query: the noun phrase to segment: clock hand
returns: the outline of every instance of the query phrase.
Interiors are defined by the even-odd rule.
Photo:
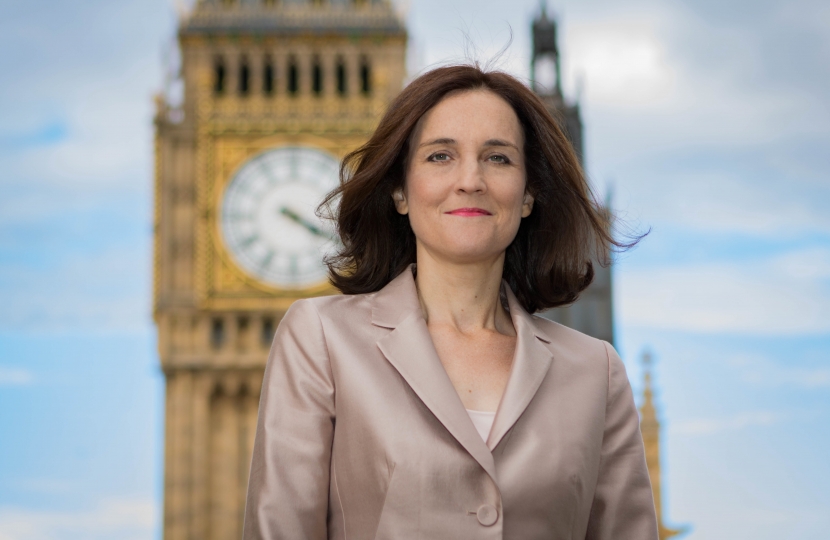
[[[334,236],[330,233],[321,229],[313,223],[307,220],[294,211],[286,207],[282,207],[279,212],[296,223],[302,226],[315,235],[333,241],[335,240]]]

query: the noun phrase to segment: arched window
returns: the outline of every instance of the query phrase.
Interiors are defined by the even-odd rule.
[[[217,57],[214,61],[214,82],[213,86],[214,94],[221,95],[224,93],[226,85],[226,71],[223,59],[221,57]]]
[[[249,95],[250,89],[250,70],[248,62],[246,58],[242,57],[240,64],[239,71],[238,90],[240,95],[245,96]]]
[[[287,90],[289,94],[293,96],[297,94],[299,89],[299,72],[297,63],[295,58],[291,57],[288,62],[287,85]]]
[[[213,349],[220,349],[224,345],[225,339],[224,321],[220,318],[213,318],[211,325],[210,343]]]
[[[347,89],[346,68],[345,63],[342,57],[338,57],[336,64],[336,79],[337,93],[341,96],[345,96],[347,93]]]
[[[262,329],[260,338],[262,345],[269,346],[273,340],[275,329],[274,319],[270,317],[265,317],[262,322]]]
[[[360,74],[361,88],[361,92],[365,95],[370,95],[372,91],[371,82],[371,67],[368,58],[364,57],[361,60]]]
[[[263,68],[263,85],[262,90],[265,95],[273,95],[274,91],[274,68],[272,59],[269,57],[265,57]]]
[[[318,96],[322,95],[323,89],[323,75],[319,57],[314,57],[312,67],[312,91],[314,95]]]

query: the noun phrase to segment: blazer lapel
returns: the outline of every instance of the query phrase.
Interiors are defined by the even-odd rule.
[[[410,267],[377,293],[373,301],[372,324],[393,330],[377,342],[379,349],[433,414],[453,436],[476,460],[495,481],[496,476],[493,456],[482,440],[472,423],[436,352],[421,309]]]
[[[516,422],[529,404],[541,384],[549,369],[554,355],[545,345],[551,341],[537,327],[532,316],[524,310],[507,284],[503,283],[507,298],[511,316],[517,336],[517,342],[509,379],[497,411],[487,443],[488,448],[492,451]]]

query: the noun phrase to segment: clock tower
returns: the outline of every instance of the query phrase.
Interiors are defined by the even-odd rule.
[[[164,505],[164,539],[232,539],[240,536],[262,374],[273,333],[286,309],[298,298],[337,292],[328,285],[322,259],[335,245],[331,226],[317,218],[314,211],[324,194],[338,184],[338,159],[367,139],[386,106],[401,90],[405,73],[406,29],[388,0],[200,0],[178,25],[183,99],[175,106],[159,96],[155,120],[154,317],[157,325],[159,354],[166,379]]]

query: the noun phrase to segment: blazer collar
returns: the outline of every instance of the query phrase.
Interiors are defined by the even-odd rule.
[[[488,447],[493,450],[518,420],[534,397],[549,369],[554,356],[547,346],[552,340],[542,329],[533,316],[528,313],[521,305],[508,285],[503,280],[502,287],[506,294],[509,308],[517,339],[510,375],[495,418],[487,443]]]
[[[414,273],[415,264],[411,265],[374,295],[372,306],[372,324],[378,326],[392,329],[413,313],[422,314],[414,278]]]
[[[393,330],[377,342],[380,350],[434,415],[470,454],[475,458],[495,481],[496,477],[492,451],[521,416],[535,394],[550,366],[552,354],[545,344],[551,341],[537,325],[532,316],[523,309],[506,283],[502,285],[507,298],[513,324],[517,334],[517,343],[510,375],[486,445],[474,427],[434,348],[420,305],[411,266],[375,295],[372,302],[372,324]]]

